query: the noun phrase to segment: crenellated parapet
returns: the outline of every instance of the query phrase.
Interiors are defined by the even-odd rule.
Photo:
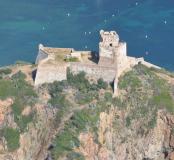
[[[119,42],[119,38],[118,34],[114,31],[110,31],[110,32],[102,30],[100,32],[101,39],[100,46],[103,47],[109,47],[107,48],[111,47],[115,47],[118,46]]]

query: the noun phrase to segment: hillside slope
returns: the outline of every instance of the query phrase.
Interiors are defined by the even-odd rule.
[[[110,86],[101,79],[93,82],[87,80],[83,72],[77,75],[73,75],[68,71],[68,77],[67,81],[57,82],[50,84],[45,84],[35,90],[31,81],[28,77],[32,77],[33,66],[28,66],[27,72],[21,68],[26,68],[26,66],[16,67],[19,69],[10,68],[0,69],[0,132],[1,136],[0,141],[0,159],[5,160],[41,160],[45,159],[50,160],[125,160],[174,160],[174,76],[173,74],[163,70],[150,69],[142,65],[137,65],[119,79],[119,95],[115,98],[112,97],[112,83]]]

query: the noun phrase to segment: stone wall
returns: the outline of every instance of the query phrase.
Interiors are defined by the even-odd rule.
[[[39,50],[36,60],[35,64],[37,64],[42,60],[48,58],[48,54],[41,50]]]
[[[127,55],[127,47],[126,43],[119,43],[119,45],[116,51],[117,51],[115,59],[116,59],[115,62],[116,62],[117,70],[117,75],[120,76],[124,70],[126,70],[129,66]]]
[[[111,67],[105,67],[97,65],[92,65],[81,63],[71,63],[70,65],[70,69],[72,73],[76,74],[82,71],[86,72],[87,76],[91,77],[95,79],[103,78],[104,81],[109,82],[113,82],[115,77],[116,73],[115,69]]]
[[[59,81],[66,80],[67,78],[66,69],[67,71],[67,65],[55,65],[51,64],[53,65],[45,64],[41,64],[39,65],[38,66],[37,72],[35,80],[35,86],[42,85],[40,84],[47,83],[51,83],[55,81]]]

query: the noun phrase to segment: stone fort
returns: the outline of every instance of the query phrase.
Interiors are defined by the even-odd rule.
[[[101,41],[99,43],[99,52],[100,53],[96,54],[90,51],[77,51],[72,48],[56,48],[46,47],[41,44],[39,46],[39,50],[38,55],[36,61],[37,67],[37,71],[35,81],[35,86],[38,86],[44,83],[50,83],[56,81],[61,81],[67,79],[67,68],[69,68],[72,73],[76,74],[82,71],[86,72],[86,76],[89,78],[96,79],[102,78],[105,81],[109,83],[114,82],[114,95],[117,95],[117,90],[118,78],[124,73],[139,63],[141,63],[149,67],[159,68],[159,67],[145,61],[144,62],[144,58],[138,58],[127,56],[127,44],[124,42],[120,42],[119,35],[114,31],[109,31],[111,32],[100,30]]]

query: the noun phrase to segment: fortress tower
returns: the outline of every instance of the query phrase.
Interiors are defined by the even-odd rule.
[[[127,47],[126,43],[121,42],[120,43],[118,34],[114,31],[106,32],[102,30],[100,32],[101,37],[101,41],[99,44],[99,62],[98,64],[102,66],[107,66],[114,67],[117,71],[118,76],[126,66],[127,60]]]

